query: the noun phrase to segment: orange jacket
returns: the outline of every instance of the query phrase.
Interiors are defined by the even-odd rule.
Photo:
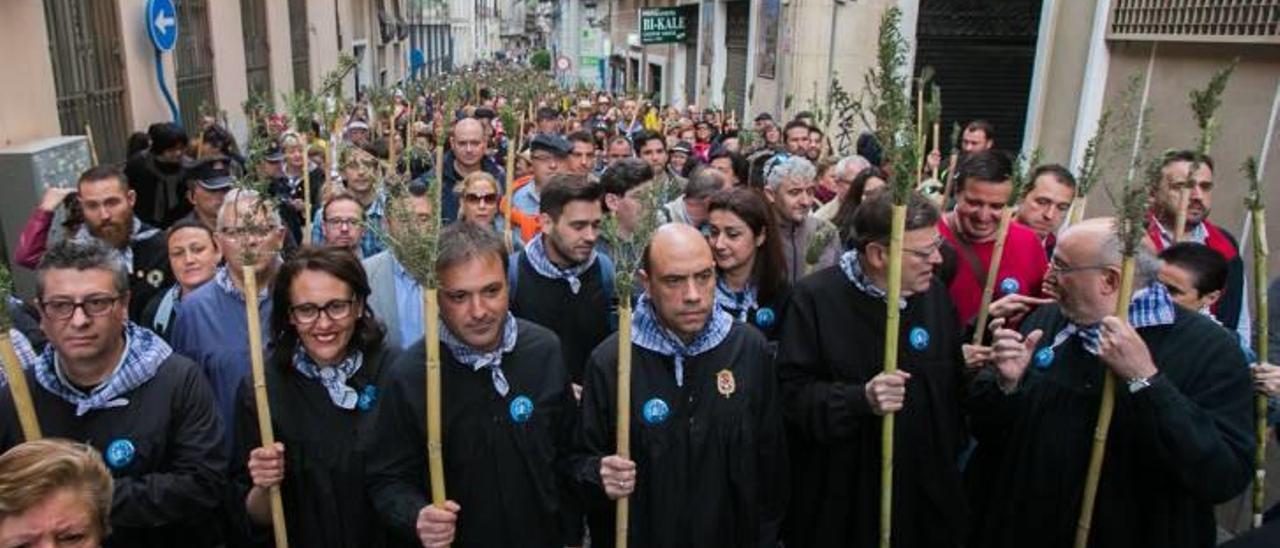
[[[510,220],[510,226],[519,228],[522,242],[526,243],[532,239],[540,230],[539,214],[531,214],[520,210],[514,207],[510,207],[510,211],[508,217]],[[513,182],[511,194],[513,196],[520,188],[533,181],[533,175],[528,175]],[[503,198],[504,203],[503,208],[508,207],[505,205],[506,197]]]

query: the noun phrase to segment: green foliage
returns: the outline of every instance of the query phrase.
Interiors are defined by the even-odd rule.
[[[337,95],[341,95],[342,83],[346,76],[357,68],[357,60],[351,55],[344,54],[339,56],[336,67],[325,75],[317,92],[317,96]]]
[[[316,118],[316,114],[320,109],[317,101],[305,90],[297,90],[292,93],[283,95],[284,103],[292,126],[297,132],[309,133],[313,122]]]
[[[908,96],[908,82],[905,73],[908,44],[899,27],[902,14],[898,8],[892,7],[885,11],[881,18],[878,37],[877,62],[865,75],[863,97],[856,102],[855,110],[873,131],[884,153],[884,158],[892,171],[889,183],[895,205],[905,205],[914,184],[909,173],[913,171],[919,155],[914,117]]]
[[[11,272],[5,265],[0,264],[0,299],[4,299],[4,304],[8,302],[8,298],[14,293],[14,284]],[[8,306],[0,306],[0,329],[7,333],[13,325],[12,317],[10,316]]]
[[[1101,177],[1101,163],[1100,158],[1104,149],[1110,128],[1112,113],[1108,108],[1100,115],[1095,133],[1088,141],[1077,175],[1077,194],[1082,197],[1086,196]]]
[[[611,248],[616,270],[615,290],[620,302],[630,302],[634,293],[636,274],[642,264],[643,255],[653,233],[660,224],[659,210],[662,206],[661,198],[664,189],[653,183],[644,186],[640,192],[640,201],[642,205],[642,212],[635,229],[631,234],[623,234],[615,215],[611,214],[605,216],[602,226],[602,235]]]
[[[1244,201],[1246,208],[1252,211],[1261,211],[1266,208],[1263,193],[1263,186],[1259,177],[1257,159],[1252,156],[1248,156],[1244,162],[1241,169],[1245,176],[1248,187]]]
[[[821,259],[823,253],[837,234],[836,228],[831,223],[823,223],[818,228],[806,249],[805,262],[808,268],[811,269],[816,266]]]
[[[549,71],[551,68],[551,53],[543,48],[532,53],[529,58],[529,64],[534,68],[541,71]]]
[[[1203,90],[1193,90],[1189,93],[1190,107],[1193,113],[1199,133],[1197,145],[1197,150],[1202,154],[1209,154],[1218,125],[1214,114],[1221,103],[1221,98],[1228,80],[1239,60],[1238,57],[1214,74]]]
[[[424,288],[435,288],[437,282],[435,268],[441,224],[438,207],[432,207],[432,218],[425,222],[415,215],[410,204],[409,181],[407,177],[392,175],[379,178],[379,183],[387,195],[386,207],[388,227],[397,227],[382,233],[383,240],[404,269]],[[439,178],[428,181],[428,196],[440,187]]]
[[[1030,175],[1036,166],[1040,165],[1043,153],[1042,149],[1036,147],[1030,155],[1020,154],[1014,159],[1011,175],[1011,180],[1013,187],[1007,206],[1013,207],[1030,191],[1031,185]]]
[[[1112,179],[1124,181],[1117,189],[1115,184],[1104,184],[1104,189],[1116,212],[1116,229],[1121,238],[1123,251],[1126,256],[1134,256],[1146,235],[1146,216],[1151,186],[1159,181],[1158,168],[1154,177],[1150,176],[1150,167],[1146,178],[1138,179],[1142,162],[1150,143],[1150,129],[1146,123],[1150,116],[1150,108],[1142,106],[1141,92],[1145,75],[1139,73],[1132,76],[1124,92],[1118,97],[1117,107],[1108,118],[1107,146],[1099,149],[1099,155],[1110,149],[1119,155],[1129,151],[1130,157],[1121,167],[1125,168],[1126,176]],[[1158,158],[1152,165],[1157,169],[1159,164]],[[1106,178],[1099,174],[1098,179]]]

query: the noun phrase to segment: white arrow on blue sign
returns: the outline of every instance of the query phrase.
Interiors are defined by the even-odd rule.
[[[176,8],[173,0],[148,0],[146,7],[146,23],[149,36],[155,48],[160,51],[170,51],[175,46],[178,34],[178,26],[176,16]]]

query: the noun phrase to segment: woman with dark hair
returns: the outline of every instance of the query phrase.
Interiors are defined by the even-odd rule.
[[[273,447],[261,447],[251,379],[245,379],[240,388],[232,466],[239,499],[243,501],[244,531],[257,541],[270,536],[269,487],[280,485],[289,537],[295,546],[322,547],[381,547],[386,541],[365,489],[365,456],[362,446],[376,421],[381,383],[397,353],[384,344],[384,329],[366,306],[371,290],[360,262],[350,252],[337,248],[302,247],[279,269],[272,298],[270,340],[274,342],[265,374],[277,444]]]
[[[716,304],[740,321],[754,325],[772,341],[776,339],[781,314],[789,289],[786,277],[780,236],[771,215],[771,209],[760,192],[745,188],[731,188],[713,195],[708,205],[709,217],[706,232],[717,267]]]
[[[138,323],[159,335],[168,341],[181,299],[213,278],[222,259],[222,254],[212,231],[195,219],[182,219],[169,228],[166,233],[168,259],[175,281],[171,286],[153,296],[144,309]]]
[[[858,173],[851,182],[832,221],[838,229],[841,241],[841,249],[848,250],[853,248],[856,235],[854,227],[854,216],[860,204],[886,185],[888,177],[880,167],[871,166]]]

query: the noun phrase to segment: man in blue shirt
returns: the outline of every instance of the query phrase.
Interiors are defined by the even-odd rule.
[[[257,193],[250,190],[235,189],[229,193],[219,212],[217,241],[224,253],[225,265],[218,270],[212,282],[202,286],[183,300],[176,315],[172,336],[173,350],[199,363],[211,385],[217,409],[223,424],[233,424],[237,388],[249,370],[248,320],[245,313],[244,266],[252,266],[257,281],[260,322],[264,344],[269,344],[267,329],[271,312],[270,290],[281,261],[280,254],[285,232],[277,209],[269,207]],[[230,442],[230,429],[224,441]]]
[[[390,249],[364,259],[363,265],[372,290],[367,305],[377,318],[383,321],[387,329],[387,345],[406,349],[423,337],[421,288],[415,278],[405,270]],[[426,186],[419,183],[413,183],[408,186],[407,215],[391,214],[386,219],[389,232],[393,237],[412,227],[401,227],[402,221],[412,219],[413,224],[422,226],[431,221],[430,197]]]

